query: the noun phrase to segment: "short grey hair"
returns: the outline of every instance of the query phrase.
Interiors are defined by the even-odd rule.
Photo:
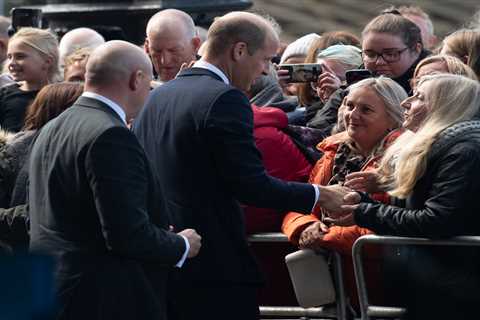
[[[339,45],[332,45],[321,51],[317,55],[317,59],[329,59],[337,61],[343,65],[348,69],[353,69],[358,68],[362,65],[362,61],[361,50],[355,46],[338,44]]]

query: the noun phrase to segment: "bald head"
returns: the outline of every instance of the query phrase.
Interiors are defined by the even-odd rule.
[[[151,63],[148,57],[139,47],[124,41],[109,41],[95,49],[91,54],[86,66],[85,81],[85,90],[102,95],[117,103],[125,112],[128,120],[133,119],[143,106],[150,90],[150,83],[152,79],[152,68]]]
[[[217,57],[223,54],[234,44],[239,42],[243,42],[247,44],[247,49],[250,54],[254,54],[258,49],[263,47],[267,41],[274,41],[278,42],[278,35],[270,22],[266,19],[256,14],[245,12],[231,12],[215,20],[209,30],[207,36],[209,44],[206,49],[206,55],[213,57]]]
[[[182,11],[174,9],[168,9],[159,12],[152,16],[147,25],[146,33],[145,50],[150,56],[154,65],[156,71],[162,81],[168,81],[174,78],[179,71],[182,64],[195,60],[196,54],[200,46],[200,39],[197,35],[193,19],[186,13]]]
[[[62,63],[65,57],[71,54],[75,51],[81,48],[88,48],[92,50],[106,42],[105,39],[99,33],[92,29],[88,28],[76,28],[66,33],[62,38],[59,44],[59,51]]]
[[[91,53],[86,66],[85,83],[86,87],[91,85],[96,86],[117,86],[122,80],[125,81],[129,77],[131,73],[140,70],[151,73],[151,64],[147,56],[141,49],[134,45],[124,41],[120,41],[116,40],[107,42],[96,49]]]
[[[194,22],[192,18],[186,13],[182,11],[175,9],[167,9],[158,12],[150,18],[147,25],[146,32],[148,37],[157,33],[168,32],[172,32],[178,34],[180,29],[182,31],[182,35],[190,39],[196,36],[196,31]]]

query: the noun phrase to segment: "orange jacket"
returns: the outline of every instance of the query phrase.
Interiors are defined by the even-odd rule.
[[[341,142],[345,140],[346,133],[342,132],[325,139],[316,147],[324,153],[321,159],[317,161],[310,175],[309,182],[314,184],[327,185],[332,176],[335,156]],[[336,226],[332,226],[322,239],[322,245],[327,248],[350,255],[352,246],[355,240],[362,235],[372,233],[370,230],[356,226],[344,227]],[[302,231],[309,225],[314,222],[318,221],[321,214],[320,210],[316,207],[314,211],[309,215],[293,212],[287,213],[283,220],[282,226],[282,230],[294,244],[298,244],[298,239]],[[366,162],[361,171],[368,171],[377,168],[386,148],[389,146],[403,133],[403,129],[397,129],[388,134],[383,140],[382,144],[373,157]],[[387,193],[378,193],[370,195],[374,199],[385,203],[389,203],[389,197]]]

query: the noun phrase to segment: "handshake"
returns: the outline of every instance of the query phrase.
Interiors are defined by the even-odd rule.
[[[328,216],[324,221],[341,226],[347,226],[354,225],[353,211],[358,207],[361,197],[356,191],[361,191],[369,193],[384,192],[384,191],[380,183],[380,175],[374,171],[369,171],[365,172],[358,172],[347,174],[344,186],[337,185],[325,186],[320,186],[320,196],[317,205],[326,210]]]
[[[355,222],[353,216],[353,212],[357,207],[361,199],[361,195],[349,188],[341,185],[333,185],[329,186],[319,186],[320,190],[320,194],[317,205],[323,208],[327,213],[327,217],[323,220],[336,225],[345,226],[355,225]]]

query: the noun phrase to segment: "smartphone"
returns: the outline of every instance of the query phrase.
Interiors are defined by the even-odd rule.
[[[11,13],[10,11],[11,17],[12,22],[11,27],[8,32],[10,36],[17,32],[19,28],[26,27],[42,28],[42,9],[24,8],[12,8]]]
[[[349,70],[345,73],[347,85],[349,86],[354,83],[361,81],[361,80],[373,77],[373,75],[369,70],[365,69],[351,69],[353,70]]]
[[[322,64],[309,63],[307,64],[285,64],[279,65],[279,69],[288,70],[289,72],[289,77],[286,81],[290,83],[297,83],[316,82],[321,74],[322,72]]]

